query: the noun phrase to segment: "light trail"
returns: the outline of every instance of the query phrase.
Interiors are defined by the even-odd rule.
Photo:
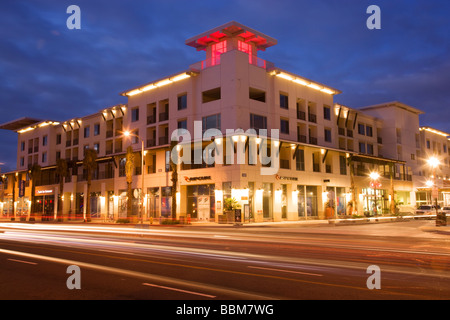
[[[106,266],[79,261],[59,258],[10,250],[0,249],[0,253],[32,259],[39,260],[66,265],[68,266],[75,265],[81,268],[85,268],[102,272],[110,273],[128,277],[138,278],[150,282],[162,283],[166,286],[177,287],[186,287],[198,291],[210,291],[215,292],[220,295],[236,297],[234,299],[251,300],[279,300],[279,297],[269,296],[226,288],[220,286],[172,278],[130,270]],[[218,297],[217,296],[210,295],[210,297]],[[179,290],[184,290],[180,288]]]

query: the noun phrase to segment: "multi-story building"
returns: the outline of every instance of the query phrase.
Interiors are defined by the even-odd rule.
[[[95,149],[97,156],[97,166],[90,189],[91,218],[106,219],[127,218],[128,192],[126,150],[131,147],[134,153],[133,167],[131,216],[140,216],[140,202],[143,198],[142,214],[144,219],[170,217],[172,201],[172,155],[176,153],[183,162],[177,164],[177,217],[188,217],[200,221],[219,221],[219,217],[225,214],[225,199],[235,198],[242,208],[244,221],[274,221],[332,217],[349,214],[349,203],[355,200],[357,206],[352,213],[389,212],[393,184],[396,200],[405,204],[414,204],[413,177],[422,171],[406,155],[419,156],[421,151],[416,144],[421,139],[418,122],[419,110],[397,102],[379,113],[380,106],[355,109],[333,102],[340,90],[278,68],[272,63],[259,58],[257,53],[278,43],[275,39],[236,22],[230,22],[186,40],[187,45],[206,53],[206,58],[177,73],[124,91],[120,94],[128,98],[127,104],[108,107],[88,116],[63,121],[23,119],[4,124],[0,128],[18,131],[17,170],[3,176],[1,205],[3,216],[28,218],[32,202],[37,203],[32,210],[55,218],[58,211],[71,220],[86,215],[87,173],[83,162],[86,149]],[[372,171],[380,172],[379,181],[371,181],[368,175]],[[183,136],[182,143],[175,147],[179,140],[173,142],[174,132]],[[69,169],[62,172],[60,158],[65,160]],[[267,163],[262,155],[268,155],[271,162]],[[402,119],[410,114],[413,120]],[[335,212],[326,209],[331,206]]]

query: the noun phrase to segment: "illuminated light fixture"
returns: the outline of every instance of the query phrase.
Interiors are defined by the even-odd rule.
[[[29,131],[34,130],[34,127],[28,127],[28,128],[20,130],[20,131],[17,132],[19,133],[24,133]]]
[[[293,81],[294,79],[293,77],[287,74],[283,73],[277,73],[276,76],[287,80]]]
[[[316,90],[321,91],[322,89],[317,85],[313,83],[308,84],[307,86]]]
[[[294,76],[286,73],[277,71],[273,71],[273,72],[269,74],[294,82],[301,85],[309,87],[314,89],[331,95],[337,93],[336,91],[328,88],[311,82]]]
[[[140,89],[136,89],[136,90],[131,91],[126,94],[129,96],[133,96],[142,92]]]
[[[323,88],[322,90],[321,88],[321,91],[326,93],[329,94],[334,94],[335,92],[334,91],[327,88]]]
[[[449,135],[449,134],[432,128],[428,127],[423,127],[419,128],[420,131],[424,131],[423,130],[436,134],[446,137],[450,136]]]
[[[128,92],[124,93],[124,95],[129,96],[133,96],[143,92],[146,92],[153,89],[160,87],[191,77],[191,74],[190,74],[186,72],[185,73],[179,74],[173,77],[164,79],[156,83],[154,83],[144,86],[145,87],[135,89]]]
[[[377,181],[380,177],[380,174],[377,172],[371,172],[369,175],[370,178],[375,181],[376,179]]]
[[[258,144],[258,146],[261,142],[261,138],[257,137],[255,140],[256,144]]]
[[[166,85],[172,83],[172,80],[168,79],[165,79],[155,84],[157,87],[161,87]]]
[[[304,80],[296,78],[297,79],[293,80],[293,82],[306,86],[308,85],[308,82],[304,81]]]
[[[170,79],[174,82],[178,81],[183,80],[190,77],[190,75],[186,73],[185,73],[178,75]]]
[[[153,84],[151,84],[147,86],[142,88],[141,91],[144,92],[157,88],[158,87]]]
[[[440,162],[438,158],[434,157],[430,157],[427,161],[429,165],[433,168],[435,168],[440,165]]]

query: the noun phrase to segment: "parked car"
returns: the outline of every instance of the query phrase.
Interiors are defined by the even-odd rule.
[[[440,211],[446,214],[446,216],[449,215],[450,217],[450,206],[444,206]]]
[[[419,206],[415,211],[415,214],[418,215],[431,215],[436,213],[436,206],[432,205],[421,205],[423,206]],[[438,211],[440,209],[439,205],[438,207]]]

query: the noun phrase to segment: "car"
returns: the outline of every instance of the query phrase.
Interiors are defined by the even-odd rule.
[[[421,205],[415,210],[415,214],[418,215],[429,215],[436,214],[436,206],[432,205]],[[438,205],[438,209],[440,208]]]
[[[450,206],[445,206],[439,211],[441,212],[446,214],[446,215],[450,214]]]

